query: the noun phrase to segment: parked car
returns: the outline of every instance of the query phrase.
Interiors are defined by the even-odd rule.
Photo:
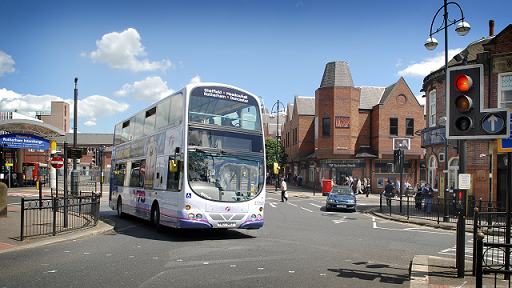
[[[351,187],[345,186],[334,186],[331,190],[327,198],[326,203],[326,211],[337,210],[345,210],[356,211],[357,199]]]

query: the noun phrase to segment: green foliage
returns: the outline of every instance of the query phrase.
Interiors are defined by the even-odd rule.
[[[276,162],[276,154],[278,145],[279,145],[279,160],[278,162],[280,167],[282,168],[286,166],[288,156],[285,152],[285,150],[280,141],[279,143],[274,139],[270,138],[266,138],[265,140],[266,158],[266,167],[268,172],[272,173],[273,171],[273,163]]]

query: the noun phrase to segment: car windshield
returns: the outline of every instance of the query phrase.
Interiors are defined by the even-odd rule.
[[[335,195],[352,195],[353,193],[352,189],[348,188],[334,188],[330,193],[330,194]]]

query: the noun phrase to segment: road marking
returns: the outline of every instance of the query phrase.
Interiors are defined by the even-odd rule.
[[[321,208],[322,206],[312,203],[308,203],[311,205],[316,207]]]
[[[344,219],[331,220],[336,224],[347,222],[345,221],[346,217],[345,215],[343,218]]]
[[[295,207],[299,207],[297,205],[287,202],[288,204],[294,206]]]
[[[312,213],[313,211],[305,208],[303,207],[299,207],[302,209]]]
[[[273,203],[268,203],[271,207],[276,208],[276,205]]]

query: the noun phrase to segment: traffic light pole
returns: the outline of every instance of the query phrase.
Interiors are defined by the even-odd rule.
[[[462,211],[458,218],[457,222],[456,239],[456,258],[457,278],[464,278],[465,260],[465,219],[466,211]],[[466,140],[459,140],[459,173],[462,174],[466,173]],[[467,201],[467,193],[464,193],[465,197],[462,201]]]

